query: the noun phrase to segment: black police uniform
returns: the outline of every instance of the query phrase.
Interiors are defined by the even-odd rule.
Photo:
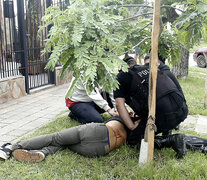
[[[159,67],[160,71],[167,75],[174,83],[175,84],[177,88],[177,92],[171,92],[166,95],[165,96],[160,98],[158,102],[156,104],[156,118],[155,123],[157,127],[157,133],[165,132],[175,128],[177,126],[187,117],[188,111],[188,106],[187,108],[185,97],[184,97],[182,89],[174,75],[171,72],[169,67],[163,63],[161,62]],[[125,98],[126,104],[130,105],[131,99],[130,89],[132,81],[132,75],[128,72],[124,72],[120,71],[117,76],[117,80],[119,81],[119,89],[117,89],[114,93],[114,98]],[[134,145],[138,144],[141,140],[143,138],[147,120],[147,116],[143,118],[138,127],[133,131],[131,133],[128,138],[128,144]],[[135,113],[137,112],[133,109]]]

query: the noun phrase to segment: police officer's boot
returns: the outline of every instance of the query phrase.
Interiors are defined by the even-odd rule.
[[[175,130],[178,131],[180,130],[180,125],[179,125],[175,127]]]
[[[159,149],[163,148],[164,147],[172,148],[177,154],[176,155],[177,158],[183,158],[187,152],[185,140],[185,135],[183,134],[172,134],[174,135],[164,136],[156,136],[155,139],[155,147]]]
[[[166,136],[172,135],[172,130],[167,130],[169,131],[162,132],[162,136],[168,137]]]

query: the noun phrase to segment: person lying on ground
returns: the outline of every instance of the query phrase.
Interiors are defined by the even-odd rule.
[[[53,134],[43,135],[26,140],[21,141],[15,144],[7,143],[1,146],[0,151],[0,158],[5,160],[9,158],[13,153],[14,158],[20,161],[24,162],[26,161],[39,162],[45,159],[45,157],[58,151],[66,148],[66,147],[75,152],[85,156],[90,157],[102,156],[107,154],[114,149],[120,146],[126,142],[127,134],[123,124],[121,123],[120,118],[116,116],[115,118],[111,117],[107,123],[90,123],[70,128]]]
[[[74,152],[88,157],[92,157],[103,156],[107,154],[114,149],[121,146],[126,142],[127,144],[127,137],[131,132],[124,124],[123,120],[118,116],[113,116],[107,120],[105,124],[103,123],[90,123],[83,125],[76,126],[53,134],[43,135],[26,140],[24,140],[14,144],[6,143],[0,147],[0,159],[6,160],[10,158],[12,154],[16,160],[23,162],[31,161],[32,162],[40,162],[45,159],[47,155],[53,154],[60,150],[67,148]],[[187,151],[186,148],[191,148],[191,146],[195,147],[196,143],[194,142],[199,142],[199,146],[201,143],[201,138],[196,140],[195,141],[195,137],[190,136],[186,136],[183,134],[175,134],[167,136],[155,136],[155,148],[160,149],[164,147],[172,148],[176,153],[177,158],[183,158]],[[206,153],[207,151],[207,140],[203,139],[202,148],[198,148],[196,149]],[[140,120],[134,119],[139,124]]]

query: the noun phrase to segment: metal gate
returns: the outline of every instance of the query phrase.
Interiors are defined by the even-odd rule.
[[[50,84],[54,84],[55,80],[54,73],[49,70],[45,70],[44,68],[48,60],[49,55],[41,56],[41,51],[44,47],[44,40],[46,39],[47,35],[49,29],[45,29],[38,37],[38,27],[42,24],[41,19],[45,12],[45,9],[52,4],[60,6],[62,8],[66,8],[69,4],[69,0],[0,0],[0,62],[0,78],[8,78],[12,76],[17,76],[21,74],[25,77],[26,92],[28,93],[32,89]]]

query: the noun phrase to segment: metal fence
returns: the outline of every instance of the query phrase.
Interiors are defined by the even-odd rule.
[[[18,69],[20,65],[15,59],[14,48],[15,50],[14,44],[15,44],[14,40],[16,40],[16,27],[15,23],[16,23],[13,17],[14,17],[14,10],[13,1],[2,1],[0,5],[0,52],[0,78],[7,78],[7,77],[19,75],[19,73]]]
[[[48,29],[45,29],[38,37],[38,29],[41,24],[41,19],[45,12],[46,8],[53,4],[53,5],[60,6],[61,9],[65,9],[69,4],[69,0],[0,0],[0,62],[0,79],[21,75],[25,76],[26,88],[27,94],[31,89],[50,84],[54,84],[54,73],[48,70],[45,70],[44,68],[48,60],[48,55],[41,56],[41,51],[44,47],[44,41],[47,37]]]

